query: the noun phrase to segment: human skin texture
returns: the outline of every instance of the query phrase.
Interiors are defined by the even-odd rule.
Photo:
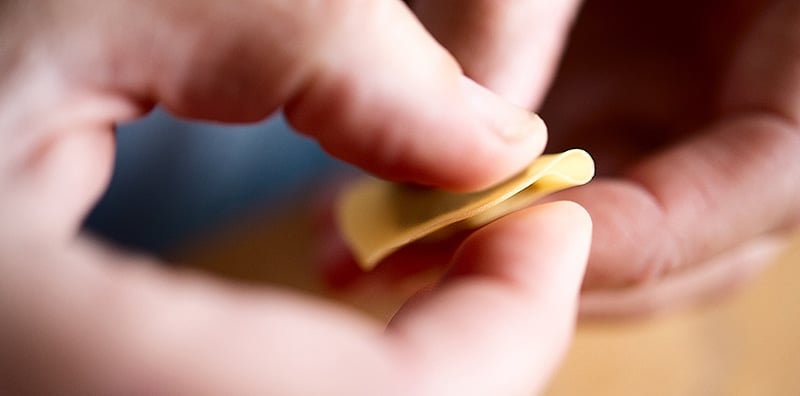
[[[551,131],[548,151],[556,152],[575,147],[587,149],[597,161],[598,178],[587,186],[554,195],[551,200],[572,200],[586,207],[594,221],[593,247],[583,289],[581,311],[586,317],[609,318],[650,314],[708,300],[727,294],[750,279],[781,252],[798,223],[800,177],[800,3],[791,0],[619,1],[456,1],[418,0],[409,2],[427,28],[460,61],[467,75],[517,104],[539,111]],[[348,261],[343,251],[328,255],[328,272],[341,279]],[[390,260],[378,276],[404,276]],[[445,248],[439,254],[447,257],[451,252]],[[412,248],[402,259],[414,257]],[[350,270],[348,277],[364,277]]]
[[[387,327],[346,307],[266,286],[248,287],[158,265],[157,260],[115,250],[78,234],[80,223],[108,182],[113,160],[115,124],[141,116],[156,103],[183,117],[228,122],[261,120],[281,106],[296,129],[314,138],[331,153],[386,178],[457,190],[479,189],[512,175],[540,154],[547,138],[541,120],[465,77],[457,61],[432,38],[403,3],[390,1],[166,0],[126,0],[111,2],[80,0],[6,0],[0,6],[0,242],[0,394],[313,395],[444,395],[529,394],[543,388],[570,340],[591,236],[591,220],[575,203],[558,203],[519,212],[474,233],[448,261],[453,268],[439,286],[405,306]]]

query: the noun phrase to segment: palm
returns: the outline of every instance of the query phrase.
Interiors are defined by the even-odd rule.
[[[660,149],[709,122],[715,117],[720,85],[726,69],[728,53],[738,40],[733,12],[736,7],[731,1],[706,1],[700,6],[695,2],[590,1],[576,26],[559,75],[543,110],[544,117],[550,126],[553,149],[562,149],[578,143],[587,146],[598,159],[601,174],[613,174],[650,151]],[[604,3],[616,3],[613,8]]]
[[[461,2],[441,0],[416,0],[415,10],[439,41],[455,55],[468,75],[516,103],[537,103],[556,61],[559,69],[540,112],[549,126],[550,152],[579,146],[588,149],[597,161],[599,177],[589,185],[555,194],[551,199],[576,201],[589,210],[594,222],[593,245],[580,308],[587,314],[630,314],[687,302],[728,290],[771,259],[787,241],[782,232],[800,222],[800,179],[795,176],[800,167],[800,2],[794,0],[719,0],[689,1],[585,0],[579,18],[570,25],[571,2]],[[406,273],[396,268],[426,268],[432,263],[446,262],[453,247],[432,251],[408,248],[375,271],[393,279]],[[566,30],[571,31],[564,57],[558,62],[556,53]],[[463,12],[452,13],[457,3]],[[332,265],[340,270],[348,265]]]
[[[744,207],[761,175],[783,166],[797,166],[796,160],[788,162],[789,150],[777,137],[792,139],[780,130],[792,123],[791,106],[799,91],[792,86],[792,60],[796,63],[800,56],[790,57],[778,51],[797,48],[798,40],[788,33],[772,37],[776,32],[791,33],[800,13],[794,2],[701,1],[647,2],[625,0],[619,1],[589,1],[575,26],[558,75],[541,113],[550,126],[551,149],[555,151],[577,146],[586,148],[597,158],[599,180],[592,185],[559,196],[584,203],[596,219],[595,246],[586,286],[619,286],[646,281],[658,275],[711,258],[753,236],[784,227],[797,205],[787,205],[782,193],[794,191],[795,183],[753,207]],[[749,190],[748,199],[729,199]],[[623,252],[638,252],[629,259],[620,257]],[[768,205],[780,206],[780,210],[768,209]],[[768,163],[761,160],[770,156],[774,161]]]

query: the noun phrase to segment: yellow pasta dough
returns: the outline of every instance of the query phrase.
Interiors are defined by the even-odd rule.
[[[451,231],[479,227],[507,214],[527,206],[543,196],[562,189],[587,183],[594,175],[594,162],[584,150],[575,149],[559,154],[541,156],[523,171],[502,183],[482,191],[471,193],[454,193],[433,189],[388,182],[372,178],[366,178],[348,187],[341,197],[338,207],[337,219],[345,240],[361,267],[366,270],[372,269],[383,259],[401,247],[416,240],[447,234]]]

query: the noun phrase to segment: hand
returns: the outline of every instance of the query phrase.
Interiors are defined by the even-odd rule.
[[[579,2],[523,1],[516,2],[416,0],[412,5],[432,32],[460,61],[468,75],[518,104],[536,107],[552,83],[541,113],[551,132],[551,150],[558,151],[576,146],[588,149],[596,157],[600,177],[588,186],[558,194],[553,199],[575,200],[586,207],[595,221],[594,241],[580,308],[588,316],[638,315],[701,300],[731,290],[771,261],[786,243],[785,233],[798,225],[800,181],[800,132],[798,126],[800,103],[800,3],[790,0],[738,1],[585,1],[579,18],[572,20]],[[568,32],[571,40],[562,60],[559,54]],[[558,77],[552,82],[550,71],[559,68]]]
[[[139,116],[158,102],[181,116],[222,121],[257,121],[282,105],[292,123],[336,155],[383,176],[455,189],[479,188],[502,179],[528,163],[543,148],[545,137],[538,120],[463,77],[457,63],[429,37],[400,2],[225,1],[133,0],[100,3],[87,0],[11,0],[0,5],[0,219],[0,390],[25,394],[357,394],[526,394],[542,387],[563,352],[569,338],[591,233],[588,215],[574,204],[561,203],[519,212],[474,234],[460,247],[448,276],[432,291],[409,304],[386,327],[342,307],[279,290],[226,284],[195,274],[152,265],[153,260],[113,251],[76,235],[81,220],[108,181],[113,155],[113,124]]]

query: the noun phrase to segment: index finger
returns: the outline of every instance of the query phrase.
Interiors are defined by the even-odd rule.
[[[47,62],[45,70],[58,70],[53,75],[67,80],[65,92],[54,90],[48,96],[62,95],[58,100],[48,101],[45,108],[14,109],[24,112],[14,130],[25,129],[38,122],[42,111],[58,111],[59,104],[94,105],[74,102],[74,90],[107,101],[123,98],[134,104],[159,103],[181,116],[228,122],[257,121],[282,107],[293,126],[319,141],[332,154],[382,177],[458,190],[478,189],[495,183],[523,168],[542,151],[546,140],[545,126],[537,116],[510,104],[463,76],[460,66],[450,54],[435,42],[401,1],[244,1],[234,6],[218,1],[125,1],[100,4],[78,0],[49,3],[49,13],[36,12],[36,7],[17,7],[5,19],[14,19],[17,30],[3,30],[24,56],[4,79],[24,80],[6,86],[30,86],[30,76],[22,71],[24,62]],[[105,114],[103,120],[77,120],[81,127],[92,123],[106,126],[130,115]],[[34,31],[29,26],[48,26]]]

